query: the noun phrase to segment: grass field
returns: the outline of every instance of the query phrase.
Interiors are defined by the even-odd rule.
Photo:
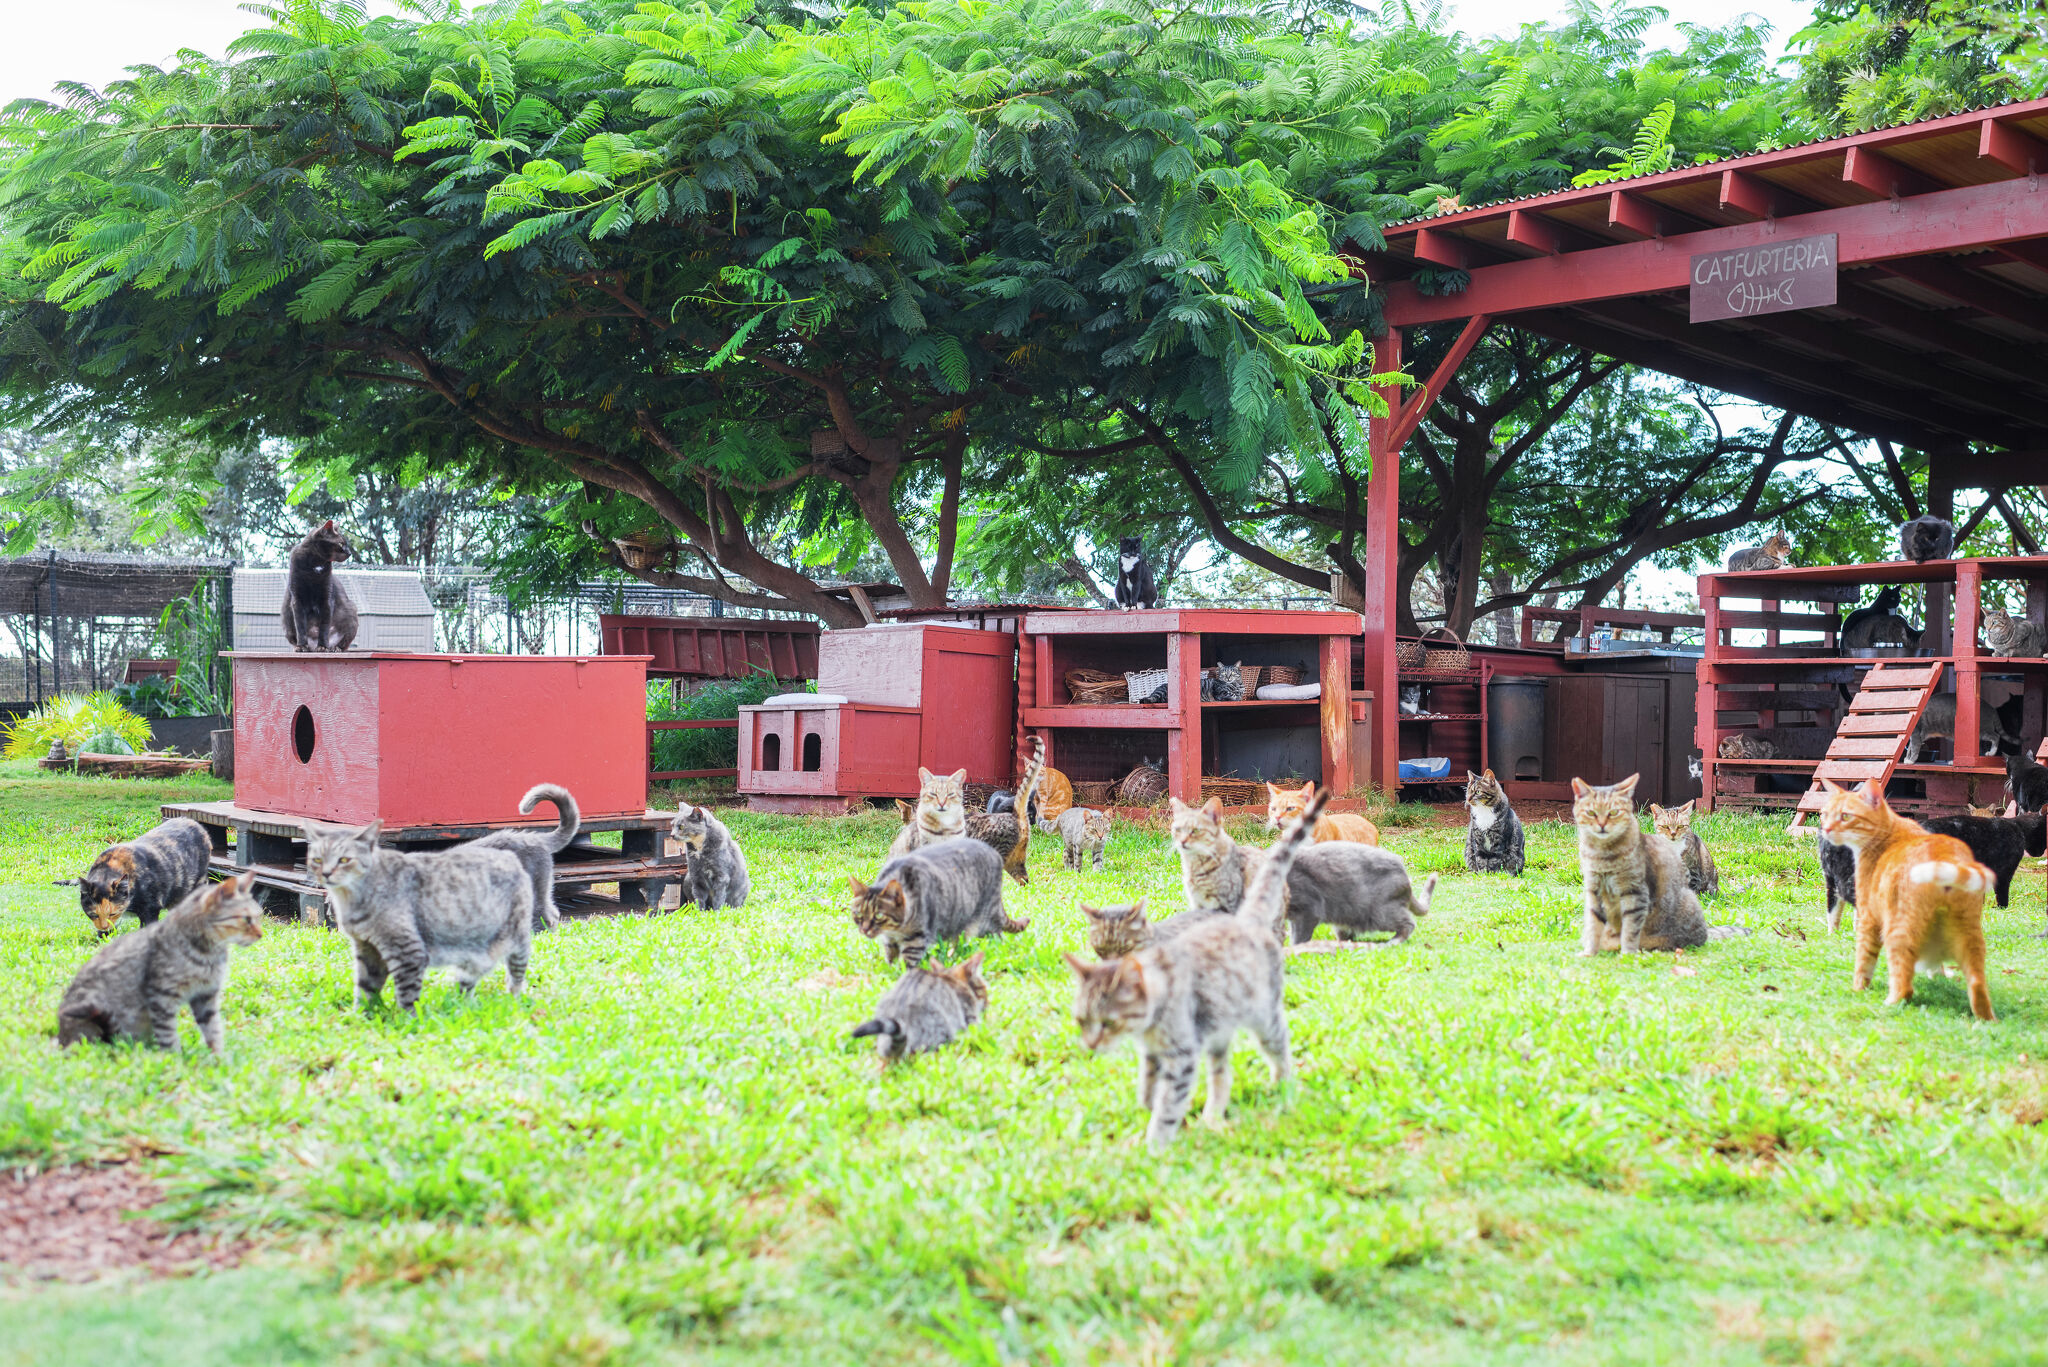
[[[491,980],[472,1002],[435,980],[416,1019],[352,1012],[347,947],[335,934],[280,924],[236,960],[227,1004],[228,1062],[206,1057],[187,1018],[183,1052],[56,1051],[54,1004],[93,943],[69,893],[49,880],[76,873],[99,844],[149,825],[157,802],[210,787],[52,780],[9,765],[0,781],[0,1166],[134,1160],[166,1183],[179,1218],[256,1238],[250,1260],[223,1275],[52,1288],[0,1285],[0,1362],[1007,1363],[2040,1363],[2048,1347],[2048,947],[2038,866],[1990,921],[1995,1026],[1973,1025],[1959,983],[1931,980],[1903,1010],[1849,990],[1850,937],[1826,935],[1815,859],[1772,819],[1707,819],[1727,890],[1709,915],[1756,933],[1682,958],[1577,959],[1577,863],[1567,827],[1537,823],[1524,879],[1465,875],[1461,828],[1397,825],[1388,838],[1419,872],[1444,871],[1436,910],[1406,948],[1293,962],[1287,987],[1301,1087],[1285,1107],[1245,1044],[1231,1122],[1155,1158],[1138,1146],[1132,1055],[1093,1058],[1077,1046],[1061,952],[1084,946],[1077,901],[1144,893],[1171,908],[1178,877],[1161,832],[1119,828],[1105,874],[1065,874],[1050,836],[1034,842],[1034,885],[1010,901],[1032,928],[989,947],[992,1010],[959,1046],[886,1075],[846,1035],[890,977],[840,908],[844,873],[872,873],[894,820],[732,818],[756,879],[745,911],[570,923],[537,945],[527,999]]]

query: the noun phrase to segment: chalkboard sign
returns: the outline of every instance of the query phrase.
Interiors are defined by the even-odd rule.
[[[1691,256],[1690,321],[1698,323],[1833,305],[1837,299],[1837,234],[1829,233]]]

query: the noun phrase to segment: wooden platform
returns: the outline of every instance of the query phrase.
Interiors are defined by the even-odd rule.
[[[585,822],[577,841],[556,856],[557,903],[565,915],[590,915],[648,910],[660,904],[664,891],[681,877],[683,857],[665,853],[671,814],[649,811],[634,817],[595,818]],[[305,840],[310,830],[336,829],[327,823],[241,807],[231,802],[167,803],[161,809],[164,818],[187,817],[206,827],[213,841],[212,873],[222,877],[255,871],[259,898],[272,914],[295,917],[309,924],[327,924],[324,896],[304,868]],[[500,829],[544,831],[555,827],[553,819],[492,825],[414,826],[383,832],[383,845],[421,851],[441,848]],[[622,846],[618,851],[588,843],[591,831],[622,831]],[[617,897],[590,892],[594,885],[617,883]]]

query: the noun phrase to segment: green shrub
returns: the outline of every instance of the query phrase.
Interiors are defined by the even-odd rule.
[[[742,680],[711,680],[681,699],[672,699],[667,680],[650,681],[647,686],[647,719],[652,720],[688,720],[737,718],[740,706],[755,704],[782,692],[812,690],[813,684],[787,684],[764,672]],[[702,729],[657,733],[652,745],[652,771],[657,772],[688,771],[737,767],[737,731],[728,729]]]
[[[150,735],[149,723],[120,704],[111,693],[101,691],[83,695],[63,694],[47,700],[35,711],[14,721],[6,729],[5,757],[19,759],[41,759],[56,740],[63,740],[67,752],[74,755],[89,747],[100,753],[133,753],[147,748]],[[108,750],[101,747],[118,743],[123,749]]]

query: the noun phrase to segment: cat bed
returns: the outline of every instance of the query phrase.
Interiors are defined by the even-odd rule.
[[[782,706],[802,704],[843,705],[849,701],[846,696],[835,694],[804,692],[794,692],[775,695],[765,699],[760,706]]]
[[[1423,780],[1448,778],[1451,765],[1449,757],[1427,757],[1399,761],[1399,778],[1406,780],[1415,779]]]
[[[1313,700],[1321,697],[1320,683],[1308,683],[1306,684],[1268,684],[1260,686],[1256,691],[1256,697],[1261,700]]]

